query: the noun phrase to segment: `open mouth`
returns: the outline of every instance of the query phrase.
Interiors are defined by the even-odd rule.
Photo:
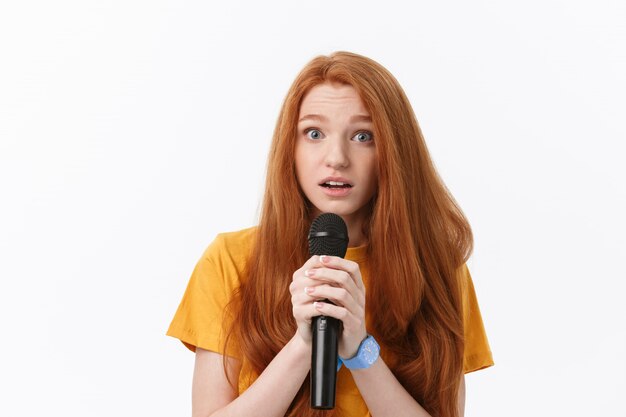
[[[319,184],[319,185],[325,188],[333,189],[337,189],[352,188],[352,185],[347,183],[331,181],[329,181]]]

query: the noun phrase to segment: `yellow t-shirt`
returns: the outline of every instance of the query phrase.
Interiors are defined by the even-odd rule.
[[[231,346],[224,353],[223,338],[224,308],[239,285],[241,275],[251,251],[256,227],[233,232],[219,234],[206,250],[194,269],[183,297],[166,334],[179,339],[192,351],[197,347],[234,357],[243,361],[238,383],[239,394],[251,385],[256,376],[239,353]],[[464,276],[463,286],[463,312],[465,339],[464,364],[464,372],[467,373],[493,365],[492,356],[484,328],[471,277],[466,265],[461,269]],[[339,415],[349,417],[362,417],[369,416],[368,410],[348,369],[342,366],[337,377],[336,406]],[[367,288],[368,271],[365,260],[366,246],[348,248],[345,258],[358,263],[362,274],[364,284]],[[386,363],[391,363],[394,359],[381,349],[381,356]]]

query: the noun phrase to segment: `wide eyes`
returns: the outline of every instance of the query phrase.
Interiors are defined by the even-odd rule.
[[[372,134],[369,132],[363,131],[365,132],[360,132],[353,138],[355,138],[357,142],[367,142],[372,140]]]
[[[321,133],[319,130],[315,129],[307,129],[305,132],[305,133],[308,137],[310,139],[316,140],[321,138]]]
[[[364,143],[369,142],[373,140],[373,134],[368,131],[360,131],[351,139],[357,142]],[[318,129],[314,128],[308,128],[304,132],[308,139],[314,140],[318,140],[322,138],[322,133]]]

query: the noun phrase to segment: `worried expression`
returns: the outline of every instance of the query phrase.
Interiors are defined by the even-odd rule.
[[[295,154],[295,164],[297,180],[305,195],[313,206],[315,216],[323,212],[331,212],[351,220],[362,219],[366,214],[367,204],[375,194],[377,187],[377,154],[371,117],[358,94],[352,86],[327,82],[313,87],[305,96],[300,106]]]

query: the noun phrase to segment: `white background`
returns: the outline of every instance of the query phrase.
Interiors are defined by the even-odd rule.
[[[376,59],[396,76],[411,100],[438,170],[470,219],[476,238],[470,267],[497,366],[467,376],[467,416],[626,416],[623,398],[626,389],[625,226],[626,4],[622,0],[568,1],[564,0],[396,2],[344,1],[332,2],[84,1],[5,1],[0,8],[0,391],[2,416],[189,416],[193,354],[165,333],[196,262],[216,233],[254,226],[260,202],[267,152],[280,105],[297,72],[314,56],[344,49]]]

